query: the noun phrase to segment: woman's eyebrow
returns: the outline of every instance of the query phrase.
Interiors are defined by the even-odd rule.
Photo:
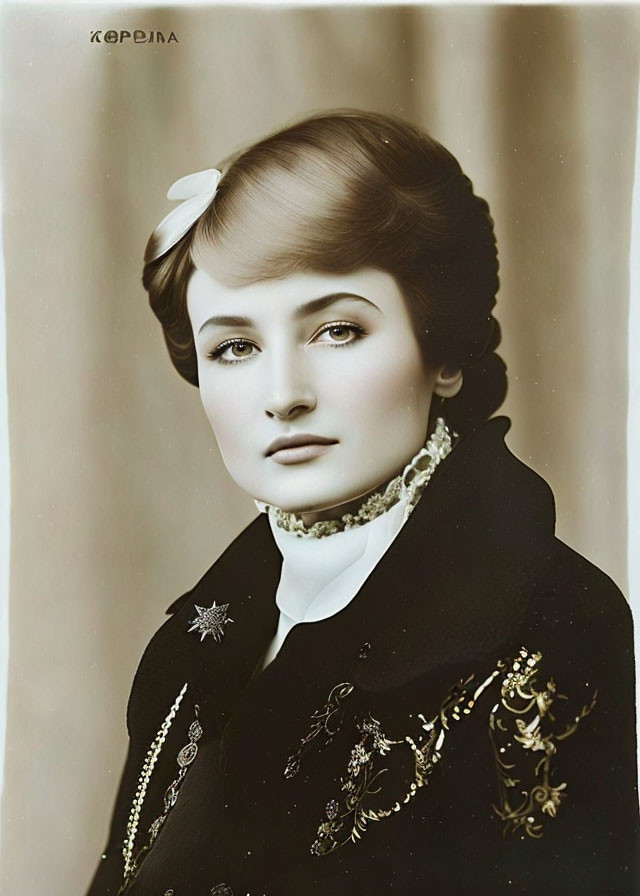
[[[332,304],[342,299],[349,299],[364,303],[376,310],[380,311],[379,307],[374,303],[365,297],[355,294],[347,292],[339,292],[326,295],[309,301],[295,308],[294,317],[299,318],[313,314],[323,310]]]
[[[199,335],[206,327],[214,325],[232,327],[250,327],[254,325],[254,323],[250,318],[236,315],[217,315],[209,318],[202,324],[198,331]]]
[[[362,296],[347,292],[341,292],[325,295],[309,301],[297,307],[294,311],[294,317],[298,319],[321,311],[333,304],[343,299],[349,299],[364,303],[379,312],[380,310],[376,304]],[[249,317],[235,315],[217,315],[209,318],[199,327],[198,335],[207,327],[214,325],[226,327],[250,327],[255,326],[255,322]]]

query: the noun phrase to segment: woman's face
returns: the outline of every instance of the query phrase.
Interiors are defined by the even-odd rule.
[[[188,308],[196,345],[201,399],[229,473],[236,482],[254,498],[310,517],[319,511],[345,512],[351,502],[360,499],[397,475],[425,442],[430,404],[437,372],[426,369],[403,297],[392,275],[367,267],[346,275],[304,273],[239,287],[229,287],[198,268],[193,273],[187,290]]]

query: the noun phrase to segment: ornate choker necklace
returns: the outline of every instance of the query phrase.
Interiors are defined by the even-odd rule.
[[[457,437],[457,433],[451,433],[443,418],[437,418],[435,430],[425,445],[404,469],[402,473],[389,482],[384,492],[376,492],[366,499],[355,514],[346,513],[339,519],[320,520],[307,527],[298,515],[284,511],[280,508],[260,502],[255,502],[260,510],[269,514],[276,522],[277,526],[300,537],[321,538],[360,526],[378,517],[403,498],[406,502],[405,519],[412,512],[438,464],[449,454],[453,446],[453,438]]]

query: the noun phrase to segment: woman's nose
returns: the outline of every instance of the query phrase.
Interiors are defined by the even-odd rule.
[[[293,419],[305,413],[312,411],[316,406],[317,400],[303,361],[296,353],[275,359],[267,385],[265,408],[268,417],[284,419]]]

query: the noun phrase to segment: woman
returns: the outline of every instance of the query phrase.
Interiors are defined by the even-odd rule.
[[[633,893],[637,880],[637,811],[632,623],[627,603],[610,579],[554,537],[554,501],[548,486],[510,453],[503,442],[510,421],[491,417],[506,395],[505,366],[495,352],[501,333],[491,314],[498,286],[496,245],[489,210],[449,152],[417,129],[388,116],[351,112],[316,116],[269,137],[215,169],[179,180],[167,195],[184,201],[157,227],[148,244],[143,280],[176,369],[199,390],[227,469],[263,511],[190,591],[175,602],[142,658],[127,707],[130,745],[105,853],[89,893],[158,896],[396,893]]]

